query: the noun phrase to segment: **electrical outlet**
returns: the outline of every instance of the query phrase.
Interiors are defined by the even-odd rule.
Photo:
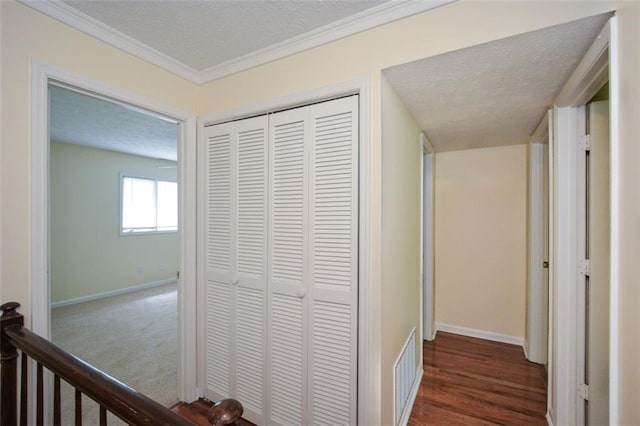
[[[164,272],[166,269],[166,265],[163,263],[162,262],[159,266],[159,271]]]
[[[142,265],[138,265],[136,268],[136,272],[138,275],[142,275],[144,273],[144,269]]]

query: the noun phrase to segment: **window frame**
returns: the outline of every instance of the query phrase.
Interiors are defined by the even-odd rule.
[[[178,185],[177,179],[154,177],[133,173],[120,173],[119,210],[119,235],[122,236],[148,235],[165,234],[173,234],[178,232],[180,223],[179,214],[179,192],[177,195],[176,205],[178,208],[178,215],[175,230],[157,230],[157,219],[158,213],[157,209],[158,199],[158,194],[157,190],[159,181],[174,183]],[[155,205],[154,209],[156,218],[156,225],[155,229],[142,231],[124,231],[123,225],[124,207],[123,196],[124,198],[124,179],[127,178],[154,181],[155,185]],[[176,189],[179,191],[178,186]]]

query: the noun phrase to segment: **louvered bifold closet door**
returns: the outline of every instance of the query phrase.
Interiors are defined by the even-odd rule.
[[[307,329],[307,319],[308,245],[308,168],[307,164],[309,143],[308,108],[301,108],[270,115],[270,226],[269,251],[270,335],[269,346],[270,350],[269,377],[270,425],[302,425],[307,423],[304,402],[308,400],[307,361],[308,334]]]
[[[271,186],[270,191],[270,343],[270,423],[281,425],[356,425],[357,353],[357,221],[358,214],[357,181],[358,136],[357,117],[358,97],[354,96],[270,115]]]
[[[309,413],[314,425],[356,425],[357,355],[357,299],[358,191],[358,96],[353,96],[310,106],[310,126],[312,143],[309,162],[310,182],[309,292],[308,296],[310,325],[309,370]]]
[[[262,116],[207,128],[208,152],[208,182],[207,249],[208,253],[207,330],[207,396],[215,400],[232,397],[242,401],[245,409],[244,417],[258,424],[265,423],[266,346],[267,318],[266,296],[267,280],[267,231],[268,145],[267,116]]]

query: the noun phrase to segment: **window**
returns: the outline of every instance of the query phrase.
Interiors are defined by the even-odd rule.
[[[177,182],[155,179],[126,176],[122,176],[121,189],[121,234],[128,234],[162,232],[177,232],[178,207]]]

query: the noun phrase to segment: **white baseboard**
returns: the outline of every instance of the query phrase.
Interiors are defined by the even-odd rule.
[[[552,417],[550,412],[548,410],[545,417],[547,422],[547,423],[549,426],[553,426],[554,425]]]
[[[433,332],[431,338],[431,340],[434,340],[436,338],[437,332],[437,327],[434,327]]]
[[[412,385],[406,405],[399,422],[399,425],[406,426],[410,417],[421,382],[424,372],[423,367],[421,363],[416,372],[416,377]]]
[[[170,278],[162,280],[156,281],[124,288],[76,298],[66,300],[57,302],[51,303],[51,309],[92,301],[115,296],[134,292],[148,289],[178,282],[176,278]]]
[[[524,347],[524,338],[492,332],[444,324],[436,323],[436,330],[471,337],[473,337],[504,343],[512,344]]]

